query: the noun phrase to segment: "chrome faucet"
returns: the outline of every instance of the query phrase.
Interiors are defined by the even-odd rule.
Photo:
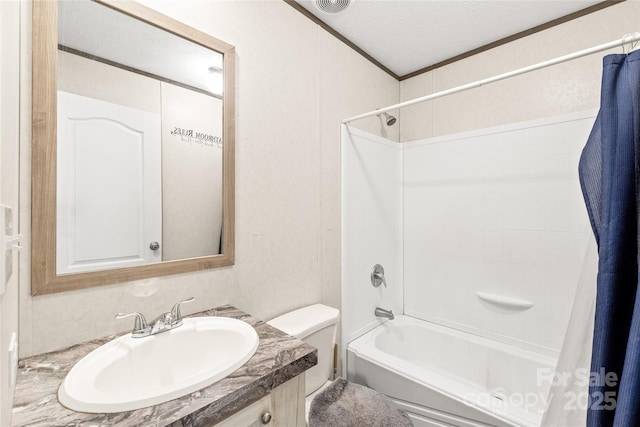
[[[118,313],[113,317],[116,319],[120,319],[134,316],[136,317],[133,329],[131,333],[133,338],[139,338],[157,334],[163,332],[176,328],[182,325],[182,316],[180,310],[181,304],[191,302],[196,299],[192,296],[191,298],[181,301],[175,304],[170,312],[163,313],[150,323],[148,323],[143,315],[139,312],[127,313]]]
[[[391,310],[386,310],[382,308],[378,307],[376,307],[375,312],[375,316],[380,317],[389,318],[387,319],[392,320],[394,319],[394,315]]]

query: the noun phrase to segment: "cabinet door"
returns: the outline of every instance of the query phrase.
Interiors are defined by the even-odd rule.
[[[255,402],[239,412],[231,416],[219,423],[214,426],[216,427],[262,427],[266,426],[262,421],[263,414],[271,412],[271,395],[268,395]],[[272,425],[272,423],[267,423],[266,425]]]
[[[217,424],[214,427],[306,427],[305,412],[305,377],[304,373],[275,388],[270,394]],[[263,416],[263,415],[269,412],[268,422],[264,423]]]

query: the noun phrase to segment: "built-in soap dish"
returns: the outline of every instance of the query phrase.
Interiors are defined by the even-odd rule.
[[[524,300],[505,296],[496,294],[481,292],[476,292],[477,297],[482,300],[490,304],[498,306],[506,309],[515,310],[520,310],[524,311],[534,306],[534,303],[529,301]]]

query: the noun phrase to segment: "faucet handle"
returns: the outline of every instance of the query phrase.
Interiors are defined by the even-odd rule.
[[[147,322],[145,318],[141,313],[137,312],[130,313],[117,313],[114,317],[114,319],[121,319],[129,317],[134,316],[136,317],[133,330],[132,331],[132,336],[135,337],[146,335],[151,329]]]
[[[387,283],[384,274],[384,269],[382,265],[378,264],[376,264],[373,269],[371,273],[371,282],[373,286],[377,288],[378,287],[382,284],[386,287],[387,287]]]
[[[182,317],[180,309],[181,304],[191,302],[195,300],[195,299],[196,298],[192,297],[185,300],[181,301],[180,301],[174,305],[171,311],[171,316],[173,324],[174,323],[178,323],[182,321]]]

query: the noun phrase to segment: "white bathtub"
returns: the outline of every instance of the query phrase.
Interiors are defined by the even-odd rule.
[[[556,359],[473,335],[399,314],[393,321],[388,321],[349,344],[347,351],[347,376],[350,380],[373,388],[387,395],[408,412],[416,427],[429,426],[540,426],[549,391],[549,382],[538,380],[555,369]]]

